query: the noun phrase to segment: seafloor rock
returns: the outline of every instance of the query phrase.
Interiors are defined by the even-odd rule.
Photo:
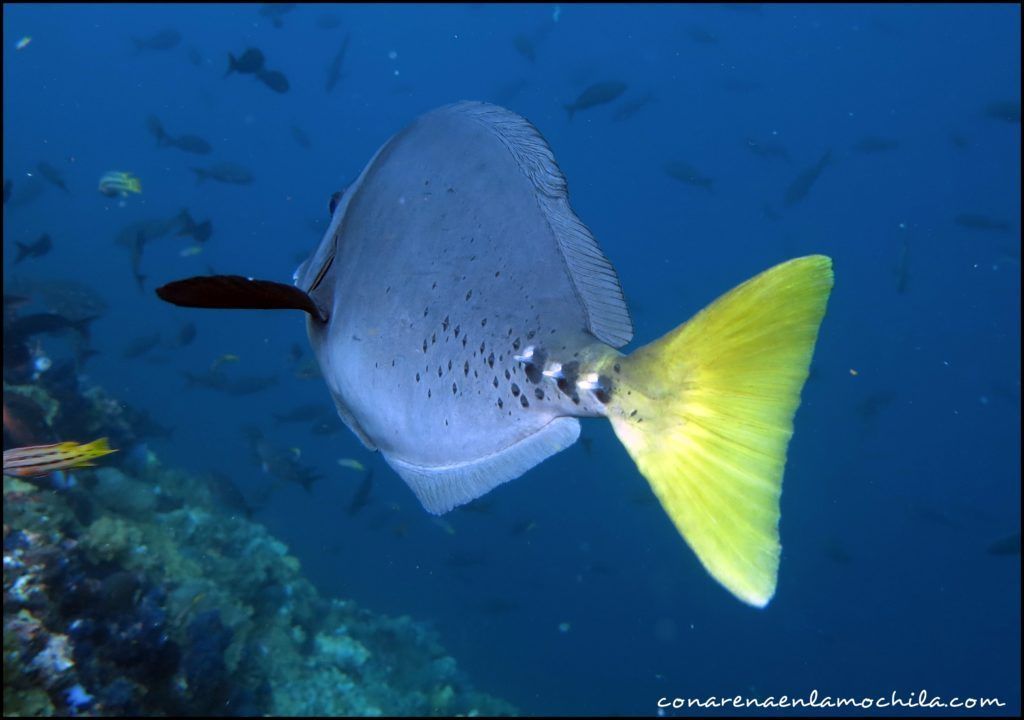
[[[55,486],[52,481],[4,478],[4,711],[11,715],[93,714],[222,715],[401,715],[512,714],[512,706],[474,690],[430,630],[407,617],[378,616],[346,600],[323,598],[302,575],[298,560],[262,526],[222,508],[200,478],[164,467],[151,451],[118,453],[100,468],[74,471],[77,481]],[[59,425],[68,407],[83,425],[76,437],[106,435],[133,442],[117,405],[99,390],[91,389],[79,396],[54,400],[34,392],[37,401],[61,408],[50,420]]]

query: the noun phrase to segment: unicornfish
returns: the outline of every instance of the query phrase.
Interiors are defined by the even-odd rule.
[[[580,418],[606,417],[670,518],[708,572],[738,598],[752,606],[765,607],[775,592],[779,561],[779,502],[788,441],[833,281],[831,259],[817,254],[781,263],[727,292],[687,322],[631,353],[620,350],[633,338],[632,322],[615,268],[570,206],[565,178],[541,133],[523,117],[490,103],[461,102],[428,112],[387,141],[332,206],[332,220],[319,246],[294,274],[294,285],[237,276],[203,276],[172,282],[156,290],[164,301],[192,307],[295,309],[306,311],[307,334],[340,417],[366,447],[379,452],[431,514],[441,514],[481,496],[573,444],[580,437]]]

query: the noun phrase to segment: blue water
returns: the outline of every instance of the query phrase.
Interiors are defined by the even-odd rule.
[[[93,285],[111,305],[92,331],[97,354],[83,369],[90,379],[176,431],[149,444],[171,465],[228,472],[251,498],[268,485],[239,428],[250,422],[324,476],[309,493],[289,484],[255,517],[288,543],[318,587],[378,611],[429,620],[476,684],[532,713],[656,713],[659,697],[886,696],[998,697],[1007,715],[1020,712],[1020,555],[990,555],[989,545],[1020,530],[1020,11],[1018,6],[566,6],[298,6],[276,27],[253,6],[4,6],[4,174],[17,192],[42,160],[62,171],[71,194],[47,185],[38,199],[4,210],[4,276],[72,278]],[[636,346],[660,336],[734,285],[781,260],[809,253],[828,253],[835,261],[836,283],[796,422],[782,500],[782,560],[777,595],[765,611],[746,607],[710,579],[680,538],[605,421],[585,420],[580,443],[485,497],[488,513],[455,511],[438,522],[426,513],[398,477],[348,433],[314,437],[304,425],[276,425],[270,413],[329,399],[322,381],[295,379],[289,348],[307,344],[300,314],[186,310],[159,302],[152,287],[209,269],[289,282],[298,260],[319,241],[332,193],[348,184],[382,143],[424,111],[462,98],[503,102],[540,128],[568,178],[573,206],[617,267],[635,320]],[[182,258],[183,237],[150,242],[143,260],[147,288],[140,294],[116,233],[134,220],[169,217],[184,207],[215,226],[202,253]],[[181,371],[201,372],[226,352],[240,357],[232,373],[280,376],[279,385],[243,398],[185,386]],[[290,92],[278,95],[249,76],[224,76],[227,56],[254,45],[290,80]],[[168,342],[187,319],[199,328],[195,343],[125,361],[120,352],[133,338],[160,330]],[[200,134],[214,147],[207,158],[156,146],[144,119],[155,113],[171,134]],[[198,184],[188,168],[220,161],[245,165],[256,176],[252,185]],[[568,116],[563,109],[588,85],[608,79],[629,85],[622,99]],[[120,203],[95,191],[100,175],[111,168],[138,174],[145,191]],[[360,476],[336,464],[338,458],[355,458],[376,471],[370,503],[357,515],[346,512]],[[783,201],[789,183],[830,149],[833,158],[804,199],[788,208]],[[661,166],[681,159],[714,179],[714,192],[670,178]],[[53,236],[53,251],[14,267],[15,241],[30,242],[45,231]],[[132,41],[169,27],[182,33],[175,48],[135,52]],[[348,33],[351,39],[338,87],[325,93],[326,68]],[[966,212],[1009,224],[1005,230],[967,228],[953,220]],[[650,91],[656,99],[624,121],[612,119],[619,106]],[[785,146],[790,158],[757,156],[746,139]],[[856,149],[868,135],[893,139],[897,147],[872,154]],[[1016,122],[985,111],[994,102],[1017,102]],[[308,134],[313,148],[300,148],[289,129],[294,123]],[[534,62],[515,48],[518,33],[531,39]],[[325,14],[337,17],[338,27],[318,27]]]

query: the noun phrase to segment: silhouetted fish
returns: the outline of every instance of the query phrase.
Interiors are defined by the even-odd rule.
[[[745,139],[744,144],[751,152],[760,157],[769,158],[776,158],[784,160],[788,162],[790,159],[790,154],[787,148],[778,142],[769,140],[765,141],[749,137]]]
[[[362,481],[353,496],[348,507],[348,513],[351,517],[357,514],[368,504],[373,482],[373,468],[367,470]]]
[[[513,40],[513,46],[519,54],[531,62],[536,62],[536,48],[532,39],[523,33],[518,33]]]
[[[713,45],[718,43],[718,38],[702,27],[691,25],[686,30],[686,34],[689,39],[696,44]]]
[[[674,179],[684,183],[705,189],[709,192],[713,192],[713,179],[704,175],[698,170],[684,161],[678,160],[666,162],[663,166],[664,172]]]
[[[614,81],[607,81],[591,85],[582,92],[573,103],[564,106],[570,122],[576,112],[609,103],[620,97],[627,88],[625,83]]]
[[[273,26],[279,29],[283,27],[283,16],[295,9],[296,3],[266,3],[260,6],[259,16],[270,19]]]
[[[268,87],[278,93],[287,93],[290,87],[287,79],[284,74],[279,71],[265,69],[256,73],[256,77]]]
[[[161,337],[159,331],[157,333],[136,338],[129,343],[122,351],[122,358],[129,359],[137,358],[155,348],[159,345]]]
[[[342,20],[339,16],[331,14],[319,15],[315,22],[317,28],[325,30],[330,30],[341,26]]]
[[[191,322],[187,322],[181,326],[176,341],[177,347],[183,347],[192,343],[196,336],[197,332],[195,324]]]
[[[71,194],[60,172],[53,166],[45,162],[39,162],[37,166],[38,173],[48,182],[61,189],[66,193]]]
[[[987,553],[991,555],[1002,556],[1019,556],[1021,553],[1021,533],[1017,532],[994,542],[988,546]]]
[[[998,220],[982,214],[976,213],[962,213],[957,215],[954,219],[955,224],[968,229],[999,232],[1006,232],[1010,231],[1011,227],[1009,223],[1002,220]]]
[[[298,126],[293,124],[290,127],[291,134],[296,143],[306,149],[311,149],[311,142],[307,134]]]
[[[1020,105],[1019,101],[998,101],[990,103],[986,108],[985,111],[988,117],[1010,123],[1020,123]]]
[[[184,134],[174,138],[172,144],[179,149],[190,153],[203,155],[208,154],[212,151],[212,147],[208,141],[196,135]]]
[[[207,168],[192,167],[189,169],[196,174],[198,184],[209,178],[210,179],[229,184],[250,184],[254,179],[252,173],[245,167],[233,163],[223,162]]]
[[[894,150],[899,147],[899,142],[893,139],[880,136],[869,135],[862,138],[854,144],[853,149],[858,152],[864,154],[869,154],[886,152]]]
[[[322,403],[314,403],[296,407],[284,413],[271,413],[277,423],[286,423],[307,422],[321,418],[331,413],[330,407]]]
[[[238,59],[232,54],[228,52],[228,68],[224,76],[230,75],[233,71],[242,74],[254,74],[262,70],[264,66],[265,60],[263,52],[256,48],[247,48]]]
[[[342,68],[349,44],[351,35],[347,33],[345,36],[339,49],[332,59],[327,68],[325,89],[328,94],[332,91],[342,76]]]
[[[52,248],[52,241],[50,236],[45,233],[32,243],[26,244],[16,241],[16,245],[18,250],[15,260],[16,264],[21,262],[27,258],[41,257],[49,253]]]
[[[181,42],[181,34],[175,29],[169,28],[160,31],[153,35],[145,38],[132,37],[135,47],[136,53],[146,50],[160,51],[173,49]]]
[[[790,185],[784,197],[784,203],[787,207],[791,207],[803,199],[817,180],[823,170],[831,162],[831,150],[826,150],[818,162],[801,172]]]
[[[624,121],[630,118],[645,107],[656,100],[656,96],[649,91],[638,97],[621,103],[612,116],[612,121]]]
[[[209,240],[212,235],[212,221],[209,219],[198,223],[191,215],[187,209],[182,209],[179,215],[181,226],[177,234],[179,236],[190,236],[198,243],[204,243]]]

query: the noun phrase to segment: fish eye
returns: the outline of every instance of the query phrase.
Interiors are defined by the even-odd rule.
[[[330,199],[329,204],[329,212],[332,217],[340,200],[344,194],[344,190],[340,190],[333,193]]]

